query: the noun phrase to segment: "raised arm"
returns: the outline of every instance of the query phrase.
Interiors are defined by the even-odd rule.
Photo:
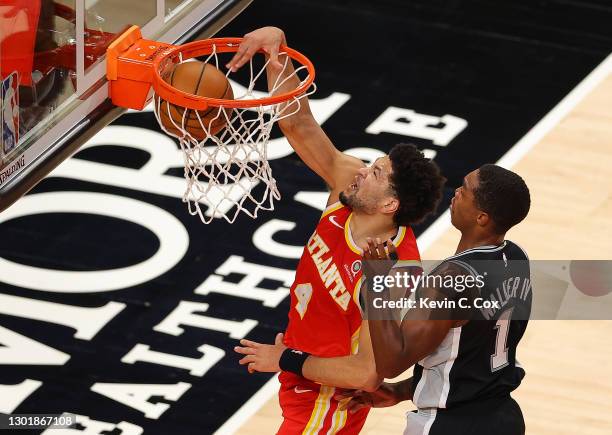
[[[331,190],[330,203],[336,201],[340,192],[353,182],[358,170],[365,165],[361,160],[347,155],[341,152],[336,148],[315,119],[310,109],[307,97],[300,98],[300,106],[296,113],[279,121],[279,127],[295,151],[304,162],[308,166],[324,180]],[[297,88],[299,84],[299,78],[294,73],[294,68],[290,59],[284,54],[279,54],[280,45],[286,45],[285,35],[281,29],[274,27],[263,27],[245,35],[243,41],[233,59],[228,63],[227,67],[233,70],[240,68],[260,50],[265,52],[270,61],[267,68],[268,85],[271,91],[275,83],[285,82],[276,89],[276,93],[280,93]],[[288,107],[287,111],[294,111],[296,107]],[[293,101],[288,103],[294,105],[298,103]],[[283,68],[286,62],[287,66]]]

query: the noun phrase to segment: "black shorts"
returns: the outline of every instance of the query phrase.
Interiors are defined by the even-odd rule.
[[[456,406],[450,409],[428,409],[415,411],[407,413],[407,424],[404,435],[488,435],[494,434],[499,435],[525,435],[525,425],[523,415],[517,402],[509,396],[505,396],[476,401]]]

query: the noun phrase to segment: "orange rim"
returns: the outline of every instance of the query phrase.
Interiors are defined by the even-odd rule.
[[[281,103],[304,93],[313,83],[315,76],[315,70],[311,61],[305,56],[299,52],[284,45],[280,46],[280,52],[285,52],[291,58],[307,68],[308,76],[300,86],[289,92],[265,98],[246,100],[232,100],[203,97],[178,90],[165,81],[160,74],[161,65],[169,59],[177,58],[181,55],[183,60],[211,54],[216,47],[216,53],[236,52],[243,38],[214,38],[205,40],[197,41],[173,47],[160,53],[153,61],[153,78],[152,85],[155,92],[159,97],[175,105],[197,110],[204,110],[211,106],[216,107],[245,108],[271,105]]]

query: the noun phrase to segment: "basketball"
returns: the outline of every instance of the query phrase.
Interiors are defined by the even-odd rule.
[[[205,110],[194,110],[175,105],[156,96],[156,102],[159,106],[160,122],[168,132],[179,137],[183,135],[183,131],[176,126],[183,126],[185,131],[198,140],[203,140],[207,136],[202,126],[206,127],[211,135],[215,135],[222,130],[231,114],[232,108],[220,108],[211,106]],[[203,97],[222,99],[233,99],[233,90],[226,76],[218,69],[212,65],[198,61],[189,61],[175,65],[164,80],[174,87],[184,92]]]

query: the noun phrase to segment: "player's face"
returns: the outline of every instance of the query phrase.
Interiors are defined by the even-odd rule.
[[[392,166],[389,157],[385,156],[377,159],[368,167],[361,168],[351,184],[340,194],[341,201],[346,205],[350,206],[353,210],[357,210],[372,214],[377,212],[386,199],[395,195],[389,183],[389,177],[392,172]]]
[[[450,209],[451,213],[451,221],[454,226],[460,230],[466,228],[470,225],[474,224],[479,213],[480,212],[476,206],[474,191],[478,186],[478,170],[475,170],[466,175],[463,180],[463,184],[455,190],[455,194],[451,201]]]

